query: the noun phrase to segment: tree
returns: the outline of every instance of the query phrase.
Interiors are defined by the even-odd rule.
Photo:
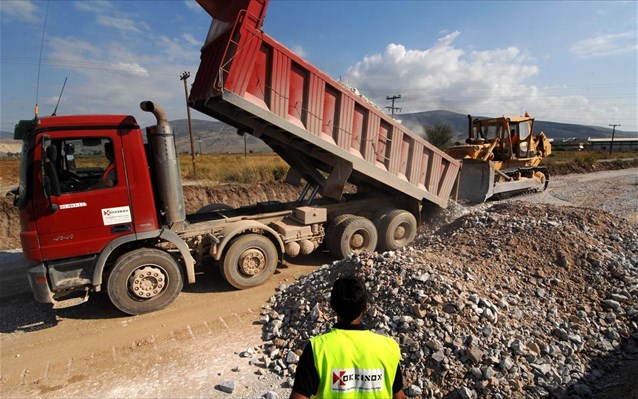
[[[446,125],[437,124],[432,127],[425,127],[426,137],[429,142],[435,146],[440,149],[444,149],[450,146],[452,142],[453,135],[453,131],[450,127]]]

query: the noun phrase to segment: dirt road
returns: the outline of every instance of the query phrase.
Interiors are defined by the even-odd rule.
[[[305,264],[287,264],[265,286],[245,291],[234,291],[222,278],[217,270],[211,270],[194,285],[186,287],[175,303],[165,310],[151,314],[132,317],[123,316],[110,305],[105,294],[96,295],[87,304],[54,312],[33,301],[24,273],[25,266],[19,252],[0,252],[0,326],[1,362],[0,391],[2,397],[207,397],[217,398],[244,397],[256,398],[270,390],[287,398],[286,382],[266,371],[248,364],[251,356],[243,357],[239,354],[260,342],[261,327],[258,322],[260,309],[280,284],[286,284],[331,260],[326,253],[305,259]],[[549,190],[543,193],[509,200],[561,204],[605,209],[638,225],[638,168],[617,171],[561,176],[553,179]],[[232,396],[214,388],[226,381],[233,381],[235,388]]]

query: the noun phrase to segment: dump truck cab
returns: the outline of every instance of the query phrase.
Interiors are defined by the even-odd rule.
[[[144,143],[141,131],[135,119],[127,115],[74,115],[36,118],[19,122],[15,129],[14,138],[23,140],[19,187],[14,201],[20,212],[21,230],[20,236],[25,258],[31,263],[28,273],[34,296],[39,302],[51,303],[56,307],[65,307],[86,301],[90,291],[100,291],[105,278],[115,259],[134,248],[148,246],[150,242],[167,242],[178,248],[186,268],[192,271],[193,261],[186,246],[176,234],[168,229],[170,214],[163,209],[163,201],[156,201],[158,189],[152,177],[146,154],[148,147]]]

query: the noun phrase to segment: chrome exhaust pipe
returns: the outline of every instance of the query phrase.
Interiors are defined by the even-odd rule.
[[[164,124],[168,124],[168,120],[166,114],[161,106],[158,105],[151,101],[144,101],[140,103],[140,108],[144,111],[153,113],[157,120],[157,125]]]
[[[150,101],[144,101],[140,103],[140,108],[144,111],[153,113],[157,120],[157,125],[147,127],[147,140],[151,149],[153,167],[158,196],[158,206],[160,214],[164,215],[166,224],[171,225],[175,223],[182,222],[186,219],[185,204],[183,194],[180,169],[173,130],[162,107]]]

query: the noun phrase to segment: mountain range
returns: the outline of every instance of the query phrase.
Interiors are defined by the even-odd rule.
[[[270,148],[259,139],[247,134],[243,136],[237,134],[236,129],[224,123],[213,120],[200,120],[196,119],[191,121],[193,136],[193,145],[195,153],[229,153],[258,152],[269,152]],[[453,141],[462,141],[467,137],[468,122],[467,115],[447,111],[439,110],[396,115],[396,119],[418,134],[424,136],[424,127],[430,127],[438,124],[450,127],[454,134]],[[573,139],[585,141],[589,138],[611,138],[612,129],[603,127],[542,121],[536,120],[535,125],[535,132],[544,131],[549,138],[558,141]],[[179,152],[190,153],[191,148],[187,118],[170,121],[176,136],[176,145]],[[0,155],[10,152],[20,152],[20,142],[13,140],[13,132],[0,131]],[[615,137],[638,137],[638,132],[631,132],[616,130]]]
[[[244,151],[244,138],[236,134],[236,129],[221,122],[198,120],[192,120],[195,152],[199,152],[199,139],[204,153],[227,152],[235,153]],[[453,141],[463,141],[467,137],[468,125],[467,115],[447,111],[439,110],[396,115],[396,119],[419,135],[425,136],[424,127],[430,127],[438,124],[450,127],[454,134]],[[585,141],[589,138],[611,138],[612,128],[543,121],[536,120],[534,128],[535,132],[545,132],[548,137],[558,141],[573,139]],[[190,144],[187,119],[171,121],[176,137],[177,148],[181,152],[190,152]],[[246,135],[246,145],[247,151],[258,152],[270,151],[269,147],[260,140],[250,135]],[[616,130],[615,137],[638,137],[638,132],[629,132]]]

